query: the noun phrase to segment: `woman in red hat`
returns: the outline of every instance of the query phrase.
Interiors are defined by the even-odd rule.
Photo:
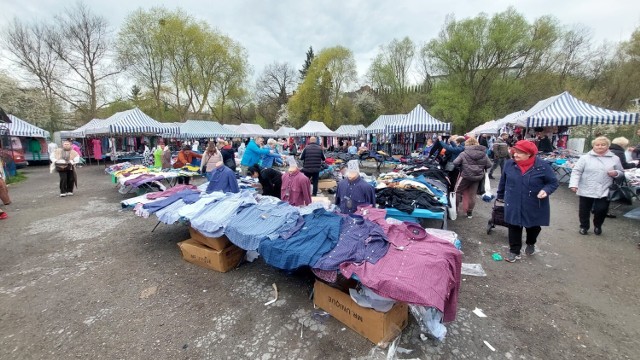
[[[532,256],[535,252],[535,245],[542,226],[549,226],[550,220],[550,208],[549,195],[558,188],[558,181],[549,163],[537,157],[538,149],[533,142],[520,140],[513,147],[513,159],[506,161],[503,175],[500,179],[497,194],[497,201],[504,201],[505,211],[504,219],[508,225],[508,234],[510,250],[505,260],[513,263],[521,257],[523,227],[526,229],[526,243],[525,254]]]

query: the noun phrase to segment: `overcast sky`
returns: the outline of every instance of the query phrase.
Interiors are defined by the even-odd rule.
[[[408,36],[419,45],[437,36],[448,14],[454,14],[457,19],[472,17],[482,12],[490,14],[506,10],[509,6],[513,6],[530,21],[543,15],[554,15],[566,26],[581,24],[590,28],[595,42],[627,40],[634,29],[640,25],[640,0],[431,0],[427,1],[413,0],[317,0],[313,1],[297,0],[184,0],[180,1],[136,0],[85,1],[93,11],[106,17],[116,31],[130,12],[140,7],[147,8],[158,5],[173,9],[179,6],[188,13],[209,23],[240,43],[247,49],[255,77],[268,64],[275,61],[291,63],[296,69],[300,68],[305,58],[305,53],[311,44],[316,52],[323,48],[338,45],[346,46],[353,51],[361,78],[366,72],[370,62],[382,44],[386,44],[393,39]],[[0,0],[0,7],[4,20],[17,17],[26,21],[46,18],[62,11],[71,4],[71,0]],[[1,61],[0,67],[6,67],[6,61]]]

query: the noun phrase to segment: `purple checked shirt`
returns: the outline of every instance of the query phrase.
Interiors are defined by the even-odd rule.
[[[364,261],[375,263],[386,254],[389,246],[384,232],[380,226],[369,221],[358,215],[345,216],[341,228],[339,241],[334,249],[325,255],[315,264],[314,268],[325,270],[338,270],[341,263],[352,262],[360,263]]]
[[[386,255],[375,264],[364,262],[360,264],[346,263],[340,265],[340,270],[345,277],[349,278],[356,275],[362,284],[370,288],[378,295],[396,300],[418,305],[435,307],[444,313],[444,321],[449,322],[455,320],[457,308],[457,299],[460,285],[461,271],[461,253],[449,242],[432,235],[427,234],[424,229],[417,225],[409,223],[404,223],[397,225],[392,225],[388,234],[388,239],[392,244],[389,248]]]

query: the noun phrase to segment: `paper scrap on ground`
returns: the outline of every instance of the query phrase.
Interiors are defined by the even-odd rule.
[[[155,294],[156,294],[158,286],[152,286],[152,287],[146,288],[141,291],[139,298],[142,299],[146,299]]]
[[[474,276],[478,276],[482,277],[487,276],[486,272],[483,269],[481,264],[476,264],[462,263],[461,274],[464,275]]]
[[[475,308],[472,312],[475,314],[479,317],[483,318],[487,317],[483,312],[481,309],[477,308]]]
[[[272,286],[275,292],[275,298],[265,303],[264,305],[267,306],[276,302],[278,298],[278,291],[277,287],[275,283],[273,283]]]
[[[483,341],[484,343],[490,350],[495,352],[496,350],[493,346],[486,341]]]

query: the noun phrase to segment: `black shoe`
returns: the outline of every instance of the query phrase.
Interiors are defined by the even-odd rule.
[[[585,228],[580,228],[579,233],[582,235],[586,235],[588,234],[588,230]]]
[[[602,233],[602,229],[599,227],[594,227],[594,234],[597,235],[601,235]]]
[[[526,245],[525,252],[526,255],[530,256],[534,255],[535,251],[535,245]]]
[[[607,216],[605,217],[610,218],[617,218],[617,216],[609,213],[605,215]]]

